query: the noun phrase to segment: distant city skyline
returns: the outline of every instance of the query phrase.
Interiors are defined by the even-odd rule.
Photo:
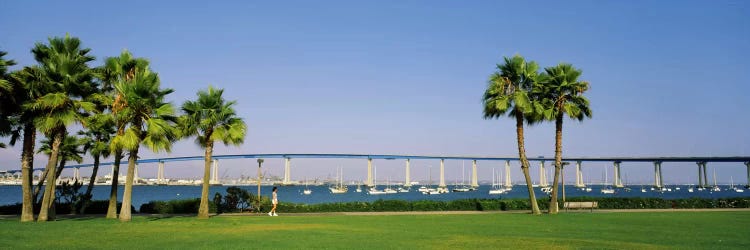
[[[214,154],[285,153],[328,153],[458,155],[517,157],[514,123],[511,119],[482,120],[481,96],[488,78],[503,57],[519,54],[545,67],[566,61],[583,70],[582,80],[589,81],[593,118],[582,122],[565,121],[563,156],[750,156],[750,111],[748,60],[750,53],[750,3],[742,1],[622,2],[542,2],[535,4],[489,1],[455,2],[349,2],[345,1],[264,3],[243,1],[214,3],[184,1],[179,3],[137,1],[121,4],[104,2],[76,3],[35,1],[3,3],[1,50],[18,63],[13,69],[35,64],[30,51],[35,42],[46,42],[47,37],[70,35],[78,37],[97,59],[93,66],[125,49],[150,60],[153,68],[160,75],[163,86],[176,89],[167,99],[178,106],[209,85],[225,89],[225,98],[238,101],[236,111],[248,123],[248,135],[242,147],[217,146]],[[337,166],[343,166],[345,179],[365,179],[366,160],[298,159],[293,161],[293,179],[335,176]],[[548,123],[526,128],[526,155],[552,157],[554,153],[554,125]],[[695,183],[698,175],[695,163],[663,165],[665,182]],[[709,179],[715,166],[719,182],[745,183],[745,166],[741,164],[709,164]],[[176,143],[171,154],[141,150],[141,158],[193,156],[204,152],[190,138]],[[222,161],[220,176],[254,175],[258,165],[253,159]],[[632,183],[653,180],[652,164],[622,164],[625,181]],[[171,163],[167,166],[167,177],[198,177],[201,173],[202,161]],[[379,180],[403,178],[403,161],[376,161]],[[0,170],[20,169],[20,145],[0,151]],[[432,165],[434,181],[439,161],[412,160],[412,180],[427,179],[427,166]],[[611,179],[611,163],[584,163],[584,179],[599,182],[606,166]],[[446,181],[450,183],[461,177],[461,161],[446,161]],[[283,161],[268,158],[263,168],[271,174],[283,176]],[[502,163],[479,162],[480,180],[490,180],[492,167],[503,168]],[[138,172],[142,176],[156,176],[156,164],[143,164]],[[48,159],[37,154],[34,168],[42,168]],[[513,161],[513,181],[521,179],[518,163]],[[538,178],[538,163],[532,162],[532,178]],[[566,184],[574,178],[570,167],[566,171]]]

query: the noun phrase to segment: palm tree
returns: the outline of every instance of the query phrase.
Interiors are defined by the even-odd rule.
[[[139,147],[142,144],[155,152],[165,149],[169,153],[172,144],[177,138],[177,131],[175,127],[176,119],[174,115],[174,108],[171,104],[164,101],[166,95],[174,91],[170,89],[160,89],[160,82],[157,74],[146,69],[137,71],[129,82],[118,82],[115,87],[120,95],[123,103],[122,108],[116,115],[116,119],[128,125],[123,134],[116,135],[112,141],[112,145],[129,151],[128,169],[119,219],[124,222],[131,220],[131,204],[132,188]]]
[[[238,117],[232,106],[237,103],[233,101],[226,102],[222,97],[223,89],[215,89],[209,85],[207,91],[200,91],[197,93],[198,97],[197,101],[186,101],[181,108],[185,115],[181,117],[179,123],[182,129],[183,136],[189,136],[196,135],[196,143],[201,147],[205,149],[204,158],[204,174],[203,178],[201,200],[198,213],[198,218],[208,218],[208,197],[209,191],[210,169],[214,144],[215,141],[220,141],[227,145],[239,145],[243,143],[248,128],[242,119]]]
[[[67,35],[63,38],[55,37],[48,39],[49,45],[37,43],[32,51],[36,60],[43,71],[46,82],[52,90],[26,106],[30,109],[45,114],[34,118],[34,122],[37,128],[52,139],[51,152],[46,168],[49,173],[57,172],[54,167],[58,161],[59,148],[67,132],[67,126],[80,121],[84,114],[94,109],[94,105],[81,99],[93,92],[93,71],[88,67],[87,63],[95,59],[88,54],[91,49],[81,48],[79,39]],[[46,221],[52,218],[49,213],[49,209],[53,206],[54,196],[55,176],[48,173],[46,182],[50,185],[46,186],[39,215],[38,221]]]
[[[82,136],[81,141],[84,151],[88,152],[92,156],[94,160],[91,177],[85,193],[83,197],[83,202],[80,209],[80,213],[84,214],[92,195],[91,195],[99,168],[101,158],[107,158],[110,154],[110,149],[109,147],[111,136],[115,134],[114,121],[110,113],[100,113],[91,116],[85,119],[85,130],[77,132]],[[104,112],[104,105],[98,108],[99,112]]]
[[[581,69],[576,69],[570,64],[561,63],[556,66],[545,68],[545,72],[541,74],[538,88],[539,100],[542,101],[547,112],[544,112],[546,120],[555,120],[555,170],[552,193],[549,208],[549,212],[553,214],[557,213],[559,208],[557,203],[559,178],[562,167],[562,135],[563,119],[566,114],[569,118],[581,121],[587,117],[591,118],[591,112],[588,99],[582,94],[589,89],[589,83],[578,79],[582,73]]]
[[[11,77],[7,68],[16,64],[13,60],[7,60],[3,58],[8,53],[0,50],[0,136],[7,136],[11,134],[14,121],[10,118],[12,114],[12,107],[14,106],[13,93],[12,94],[13,87],[9,79]],[[0,142],[0,148],[5,148],[6,144]]]
[[[9,94],[12,90],[12,86],[9,80],[9,74],[8,67],[15,65],[15,61],[11,60],[7,60],[3,58],[8,53],[4,51],[0,51],[0,98],[5,98],[5,96]]]
[[[115,91],[115,85],[120,82],[130,82],[137,71],[147,70],[149,62],[143,58],[135,58],[128,50],[123,50],[119,57],[109,57],[105,59],[105,65],[98,69],[100,79],[102,83],[102,92],[109,93],[110,98],[113,99],[110,107],[112,115],[117,116],[120,110],[122,110],[125,104],[122,100],[122,96],[119,92]],[[111,143],[110,148],[114,157],[109,203],[106,218],[117,219],[117,197],[119,181],[118,179],[121,160],[124,157],[123,148]],[[125,132],[125,121],[115,119],[115,127],[117,135],[123,136]]]
[[[484,119],[489,119],[498,118],[506,114],[516,120],[516,128],[519,156],[521,163],[521,167],[526,181],[533,214],[540,214],[532,185],[529,169],[529,163],[526,157],[524,142],[523,126],[525,120],[528,124],[532,124],[538,121],[538,115],[537,115],[539,104],[535,102],[529,97],[529,93],[532,89],[538,75],[538,65],[532,61],[527,62],[523,57],[517,55],[511,58],[504,57],[504,64],[498,64],[496,72],[491,75],[488,86],[483,96],[484,115]]]
[[[60,146],[58,154],[58,165],[54,174],[55,181],[61,174],[65,166],[68,161],[74,161],[80,164],[83,160],[82,155],[86,152],[81,149],[81,140],[75,136],[68,135],[66,134]],[[52,151],[53,140],[47,139],[41,141],[41,145],[37,153],[43,153],[49,156]],[[41,180],[38,184],[34,194],[34,200],[36,200],[41,189],[43,183]],[[53,186],[52,192],[55,192],[55,186],[47,182],[47,186]],[[45,176],[50,172],[46,172],[42,175]]]
[[[11,73],[11,83],[13,87],[13,94],[11,100],[5,99],[9,102],[3,104],[3,108],[9,109],[9,116],[12,121],[11,136],[10,144],[15,145],[19,138],[23,137],[22,148],[21,166],[22,172],[22,203],[21,222],[34,221],[33,209],[35,200],[32,195],[32,173],[37,129],[34,123],[34,118],[43,115],[28,108],[28,104],[45,94],[50,86],[47,83],[43,70],[37,66],[33,66]]]

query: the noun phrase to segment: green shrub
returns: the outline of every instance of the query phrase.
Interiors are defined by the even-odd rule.
[[[186,214],[197,213],[199,208],[200,202],[199,197],[194,199],[177,200],[163,201],[151,201],[148,203],[141,205],[140,210],[139,208],[140,213],[161,214]],[[215,213],[217,208],[215,203],[209,201],[209,212]]]

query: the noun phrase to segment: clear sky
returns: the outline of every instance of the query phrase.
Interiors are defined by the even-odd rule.
[[[750,3],[743,1],[538,1],[522,4],[517,1],[309,1],[236,2],[176,1],[1,1],[0,6],[0,48],[21,65],[34,64],[30,50],[34,43],[67,33],[79,37],[99,60],[127,49],[137,56],[148,58],[166,86],[176,90],[169,98],[177,106],[211,84],[226,89],[225,98],[238,101],[236,108],[250,126],[246,142],[242,147],[218,147],[214,154],[263,153],[343,153],[517,156],[513,119],[482,120],[481,98],[487,79],[503,56],[521,55],[546,67],[567,61],[584,70],[581,79],[589,81],[593,120],[564,123],[564,156],[727,156],[750,155],[750,74]],[[293,160],[293,179],[334,176],[336,166],[345,166],[345,179],[364,179],[366,161]],[[525,130],[528,156],[554,156],[554,125],[544,124]],[[664,164],[665,182],[696,182],[696,164]],[[254,175],[254,160],[221,162],[223,176]],[[623,164],[624,174],[633,183],[652,181],[650,164]],[[168,163],[167,176],[200,176],[201,162]],[[403,179],[403,162],[377,161],[379,179]],[[740,164],[715,164],[720,182],[733,177],[744,182],[745,168]],[[20,148],[0,150],[0,169],[19,169]],[[188,139],[177,144],[170,156],[200,155],[203,151]],[[412,179],[427,179],[427,165],[438,166],[438,161],[412,161]],[[585,164],[587,179],[600,181],[604,167],[612,164]],[[447,162],[447,178],[451,182],[460,177],[460,162]],[[492,167],[500,167],[500,163],[480,162],[480,179],[490,179]],[[268,160],[267,172],[282,176],[282,161]],[[141,176],[155,176],[154,166],[142,166]],[[47,159],[39,155],[35,167],[42,168]],[[514,180],[520,180],[518,164],[514,162]],[[146,152],[144,158],[158,156]]]

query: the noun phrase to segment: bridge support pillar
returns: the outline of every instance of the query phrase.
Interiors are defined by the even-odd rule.
[[[74,175],[73,177],[74,181],[79,181],[80,179],[80,175],[79,168],[74,168]]]
[[[510,160],[506,160],[505,165],[505,182],[504,187],[507,188],[512,188],[513,185],[511,181],[511,175]]]
[[[577,161],[576,164],[576,182],[575,187],[580,188],[585,186],[582,176],[582,174],[581,161]]]
[[[213,163],[213,167],[211,176],[210,180],[210,184],[218,184],[219,182],[219,169],[218,160],[215,159],[211,162]]]
[[[540,162],[539,183],[539,187],[546,187],[548,186],[547,181],[545,168],[544,161],[542,161]]]
[[[621,172],[620,163],[622,162],[616,161],[612,164],[614,164],[614,186],[620,188],[625,186],[622,183]]]
[[[703,162],[696,162],[696,163],[698,166],[698,187],[704,188],[703,187],[707,186],[707,183],[704,183],[704,179],[703,176],[705,172],[703,169],[705,168],[705,163]]]
[[[162,161],[161,160],[158,164],[157,182],[159,184],[165,184],[164,167],[164,162]]]
[[[472,188],[476,188],[480,186],[478,185],[477,170],[477,165],[476,160],[473,160],[472,163],[472,182],[471,184]]]
[[[373,173],[372,168],[372,159],[370,158],[368,158],[367,167],[367,181],[366,185],[369,187],[371,187],[375,186],[373,182],[373,178],[372,173]]]
[[[444,159],[441,159],[440,162],[440,181],[439,188],[446,188],[446,186],[444,176]]]
[[[134,173],[133,184],[137,184],[139,179],[138,168],[138,164],[135,164]]]
[[[287,185],[291,184],[291,177],[290,179],[291,173],[290,175],[291,169],[290,163],[291,159],[289,158],[283,158],[285,159],[284,178],[282,184]]]
[[[663,180],[661,176],[662,175],[661,168],[661,163],[663,163],[659,161],[655,161],[654,164],[654,175],[655,173],[654,186],[656,188],[662,188],[663,185],[662,180]]]
[[[410,159],[406,159],[405,172],[405,180],[404,187],[409,187],[411,186],[410,175]]]
[[[706,170],[706,164],[703,164],[703,186],[708,186],[708,170]]]
[[[747,181],[745,186],[746,188],[750,188],[750,161],[744,163],[746,166],[747,170],[746,175],[747,173]]]

